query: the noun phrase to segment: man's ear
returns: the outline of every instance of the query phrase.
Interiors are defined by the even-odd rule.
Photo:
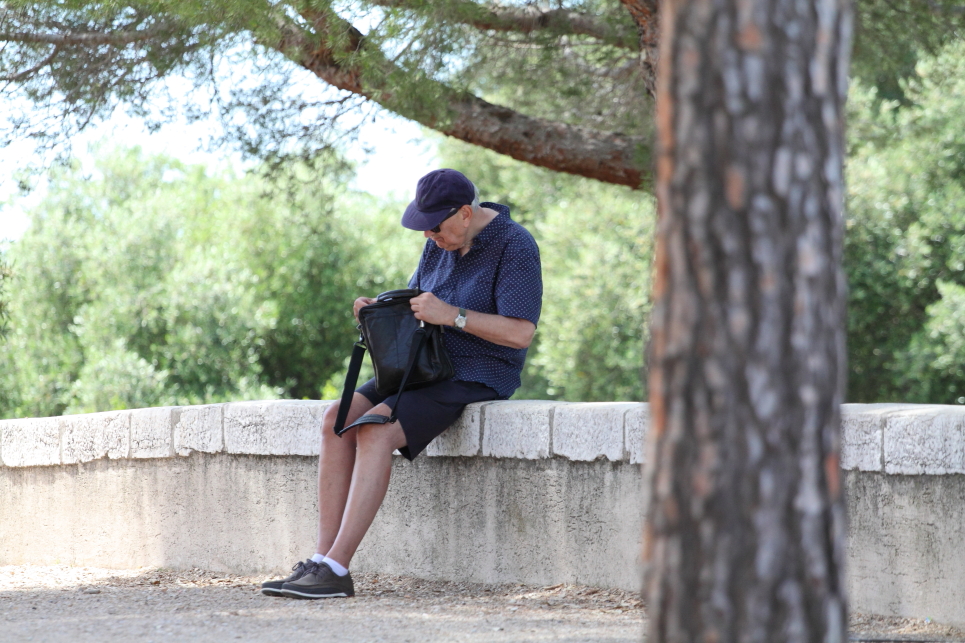
[[[464,222],[467,226],[471,220],[473,214],[473,210],[471,205],[466,205],[462,207],[467,209],[461,213]]]

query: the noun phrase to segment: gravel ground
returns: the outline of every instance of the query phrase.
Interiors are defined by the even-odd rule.
[[[325,640],[362,642],[485,641],[552,641],[597,642],[640,641],[643,629],[643,615],[639,599],[632,593],[564,585],[543,588],[519,585],[489,585],[440,582],[366,574],[355,577],[357,598],[308,601],[263,596],[256,590],[263,579],[196,571],[143,570],[127,571],[66,567],[0,566],[0,641],[99,641],[175,641],[210,642],[227,640],[296,642]]]
[[[641,602],[634,593],[569,585],[545,587],[452,583],[365,574],[356,577],[356,598],[307,601],[262,596],[256,589],[263,579],[193,570],[114,570],[68,567],[0,566],[0,641],[105,642],[137,640],[141,642],[186,641],[201,643],[229,640],[287,642],[324,640],[392,643],[433,641],[500,642],[505,641],[640,642],[645,620]],[[852,615],[852,639],[868,641],[965,641],[965,633],[921,619],[900,619]]]

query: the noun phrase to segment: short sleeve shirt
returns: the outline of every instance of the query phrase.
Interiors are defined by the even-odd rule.
[[[478,312],[525,319],[537,325],[540,314],[542,295],[541,265],[538,246],[529,232],[510,218],[510,209],[505,205],[486,202],[480,206],[498,211],[498,215],[477,234],[468,252],[462,256],[459,251],[443,251],[431,240],[427,240],[418,268],[410,280],[409,287],[429,292],[448,304]],[[482,383],[494,389],[501,397],[508,398],[520,385],[520,377],[527,351],[499,345],[453,327],[445,327],[445,343],[455,370],[454,380]]]

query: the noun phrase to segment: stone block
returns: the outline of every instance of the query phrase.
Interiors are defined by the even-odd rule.
[[[2,435],[0,439],[0,454],[5,465],[11,467],[21,467],[59,465],[61,461],[61,417],[34,418],[0,421]]]
[[[484,409],[489,403],[475,403],[467,406],[457,421],[427,446],[424,453],[428,456],[470,457],[478,455],[481,447],[481,426]]]
[[[328,401],[275,400],[269,401],[227,403],[224,408],[224,448],[227,453],[274,455],[319,455],[321,421],[325,411],[332,402]]]
[[[482,456],[504,458],[537,459],[550,457],[551,425],[554,408],[566,404],[547,401],[501,401],[489,403],[485,408],[482,430]]]
[[[883,471],[883,430],[886,416],[890,411],[901,407],[901,405],[884,404],[844,404],[841,408],[842,417],[841,438],[841,469],[846,470],[869,471]]]
[[[113,459],[126,458],[130,455],[130,435],[131,411],[112,411],[78,415],[62,416],[62,464],[69,464],[87,462],[106,457]]]
[[[193,451],[209,453],[218,453],[224,449],[224,442],[222,422],[224,404],[207,405],[182,407],[177,421],[173,428],[174,449],[176,454],[182,456],[188,455]]]
[[[945,405],[909,405],[901,409],[888,412],[884,418],[883,437],[884,469],[887,474],[922,475],[965,474],[965,408]]]
[[[552,454],[576,461],[591,461],[600,458],[605,458],[611,461],[622,461],[626,459],[626,455],[624,443],[625,433],[624,421],[626,413],[638,404],[628,402],[598,402],[594,403],[575,403],[560,405],[554,411],[552,429]]]
[[[650,423],[649,403],[637,403],[627,411],[624,419],[625,435],[625,446],[628,456],[629,462],[635,464],[643,464],[645,460],[646,445]]]
[[[130,458],[159,458],[170,457],[174,456],[173,443],[173,428],[177,421],[180,413],[180,407],[157,407],[138,409],[130,411],[131,445]]]

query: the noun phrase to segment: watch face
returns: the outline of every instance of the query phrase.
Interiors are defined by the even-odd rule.
[[[454,323],[455,327],[462,329],[466,324],[466,316],[460,315],[455,318]]]

